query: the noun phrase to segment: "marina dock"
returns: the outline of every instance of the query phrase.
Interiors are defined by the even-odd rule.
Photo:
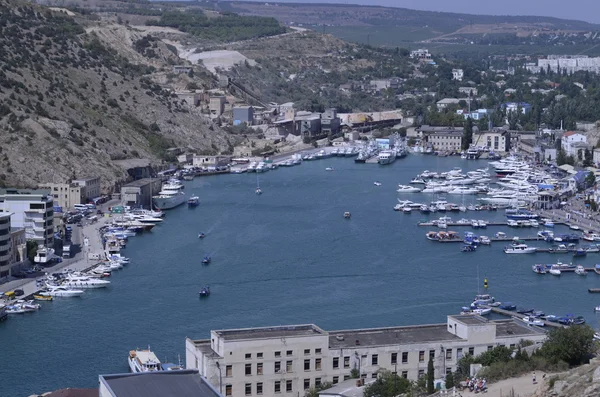
[[[450,222],[445,224],[449,227],[454,227],[465,226],[472,227],[471,223],[464,223]],[[486,226],[510,226],[505,222],[491,222],[487,223],[486,221]],[[430,227],[437,226],[437,225],[432,222],[420,222],[416,225],[421,226],[432,226]],[[529,227],[514,227],[512,228],[519,229],[528,229],[532,228],[531,226]],[[554,222],[555,225],[566,225],[566,223],[562,222]],[[540,226],[543,227],[543,225]]]
[[[455,239],[449,239],[431,240],[429,241],[433,241],[443,243],[463,243],[465,239],[461,238],[457,238]],[[509,243],[514,242],[514,238],[498,238],[494,237],[489,239],[492,242],[502,242]],[[536,237],[520,237],[517,239],[524,241],[544,241],[544,239],[540,237],[534,236]]]

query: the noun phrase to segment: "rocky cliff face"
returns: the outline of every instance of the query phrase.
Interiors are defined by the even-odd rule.
[[[99,23],[27,3],[13,0],[0,0],[0,186],[34,186],[41,182],[63,182],[73,177],[101,176],[103,185],[108,186],[127,177],[124,169],[115,164],[114,160],[145,158],[156,164],[168,159],[166,148],[189,146],[207,154],[233,150],[226,134],[202,117],[193,106],[180,99],[165,86],[155,84],[157,74],[169,75],[178,57],[162,42],[130,28],[116,27],[111,42],[119,42],[119,48],[111,48],[110,28],[97,28]],[[190,79],[171,75],[171,79]]]
[[[565,373],[557,375],[548,375],[545,379],[545,384],[533,397],[595,397],[600,396],[600,359],[596,358],[586,365],[574,369]]]

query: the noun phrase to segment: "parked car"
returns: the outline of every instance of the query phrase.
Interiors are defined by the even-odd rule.
[[[22,296],[24,295],[24,291],[21,289],[15,289],[14,292],[15,296]]]

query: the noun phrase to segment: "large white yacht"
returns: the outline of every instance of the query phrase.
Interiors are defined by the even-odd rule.
[[[85,292],[82,290],[78,290],[69,288],[65,286],[58,286],[47,284],[45,290],[38,293],[38,295],[44,296],[61,297],[73,297],[82,295]]]
[[[393,163],[396,159],[397,154],[395,150],[384,150],[379,153],[378,158],[378,163],[381,165],[389,164]]]
[[[161,363],[154,353],[148,348],[148,350],[133,350],[129,352],[128,362],[131,372],[136,373],[146,372],[161,371]]]
[[[180,183],[169,182],[164,184],[163,185],[161,191],[155,196],[153,196],[153,203],[155,207],[161,210],[170,209],[174,208],[186,202],[186,197],[182,190],[184,186]]]
[[[69,273],[63,283],[63,285],[67,287],[90,288],[102,288],[106,287],[110,285],[110,281],[87,277],[82,275]]]

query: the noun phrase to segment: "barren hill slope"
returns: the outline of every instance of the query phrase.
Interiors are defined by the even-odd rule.
[[[201,151],[215,153],[232,149],[224,132],[205,121],[191,108],[153,81],[152,74],[162,64],[168,72],[168,63],[176,61],[162,43],[151,38],[141,40],[144,36],[137,31],[124,32],[122,27],[115,28],[114,35],[137,45],[137,54],[127,53],[126,44],[117,51],[107,46],[106,30],[96,32],[91,21],[87,34],[83,26],[65,14],[16,0],[0,0],[0,186],[35,186],[38,182],[65,181],[72,177],[100,175],[105,187],[127,176],[112,160],[146,158],[157,163],[165,158],[165,149],[174,146],[192,146]]]

